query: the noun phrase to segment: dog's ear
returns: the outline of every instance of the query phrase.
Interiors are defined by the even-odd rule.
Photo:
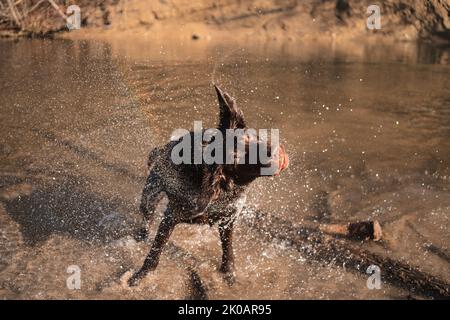
[[[218,97],[219,107],[220,109],[218,129],[223,132],[227,129],[242,129],[246,128],[246,125],[243,113],[238,107],[234,99],[229,95],[221,90],[218,86],[214,85]]]

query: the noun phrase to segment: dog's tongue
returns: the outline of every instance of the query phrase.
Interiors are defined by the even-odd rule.
[[[284,147],[280,146],[279,151],[279,160],[278,170],[276,174],[274,175],[278,176],[284,169],[288,167],[289,163],[289,159],[288,156],[284,150]]]
[[[288,167],[289,163],[289,159],[287,154],[283,151],[280,155],[280,166],[279,164],[280,171],[281,171]]]
[[[285,152],[283,155],[283,159],[282,170],[283,170],[289,166],[289,158],[287,154]]]

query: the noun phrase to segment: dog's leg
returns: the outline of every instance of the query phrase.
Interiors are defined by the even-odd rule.
[[[143,215],[144,219],[145,227],[141,228],[138,232],[135,238],[139,241],[144,240],[148,237],[148,226],[152,223],[154,216],[155,209],[162,197],[162,190],[158,175],[150,173],[147,179],[142,193],[140,206],[140,210]]]
[[[222,246],[222,260],[221,264],[220,271],[225,274],[225,278],[231,285],[234,281],[234,257],[232,245],[233,220],[228,222],[219,224],[219,232],[221,240]]]
[[[147,222],[151,222],[152,217],[153,219],[153,214],[159,199],[161,198],[162,187],[161,186],[160,179],[155,173],[151,172],[148,177],[145,184],[142,194],[141,200],[140,209],[143,215]]]
[[[146,276],[148,272],[153,271],[157,266],[159,262],[160,255],[162,251],[164,246],[168,240],[176,224],[169,209],[165,211],[165,215],[159,227],[151,249],[145,260],[143,265],[140,270],[133,275],[128,281],[128,283],[131,287],[137,285],[139,281]]]

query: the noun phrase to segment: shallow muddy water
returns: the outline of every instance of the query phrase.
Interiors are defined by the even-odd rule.
[[[167,141],[174,130],[180,128],[193,129],[193,121],[202,120],[204,127],[214,126],[218,113],[212,82],[218,83],[236,99],[252,128],[277,128],[289,154],[291,165],[279,178],[260,178],[250,190],[247,206],[267,212],[266,222],[270,224],[275,216],[295,226],[377,219],[383,227],[384,241],[356,243],[360,247],[410,264],[450,283],[450,166],[450,49],[414,44],[380,45],[374,44],[318,45],[294,43],[237,44],[194,42],[170,44],[131,39],[118,41],[25,40],[0,42],[1,171],[0,176],[0,298],[53,298],[174,299],[195,297],[193,274],[200,278],[209,298],[264,298],[271,299],[348,298],[354,299],[405,298],[411,293],[384,281],[381,290],[368,290],[366,276],[348,271],[340,265],[311,261],[285,242],[264,239],[245,223],[238,223],[235,239],[237,281],[232,287],[226,284],[217,270],[221,255],[217,229],[204,226],[178,225],[156,271],[150,274],[137,288],[129,289],[125,284],[130,271],[139,267],[151,243],[136,242],[133,237],[141,222],[138,205],[146,173],[145,162],[150,149]],[[77,265],[81,271],[81,290],[67,288],[67,267]]]

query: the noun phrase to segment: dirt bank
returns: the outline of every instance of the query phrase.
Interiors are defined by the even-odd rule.
[[[68,5],[76,3],[81,9],[82,28],[86,34],[91,31],[105,29],[115,32],[151,33],[165,36],[169,33],[200,39],[213,37],[219,33],[234,37],[261,37],[265,39],[293,41],[297,39],[326,37],[339,38],[355,38],[362,37],[375,33],[395,40],[438,39],[446,41],[450,40],[450,22],[449,18],[450,4],[447,0],[387,0],[379,4],[381,11],[381,30],[368,30],[366,24],[368,15],[367,8],[374,1],[362,0],[315,0],[297,1],[258,0],[240,1],[225,0],[218,3],[212,0],[162,0],[158,1],[142,0],[115,0],[95,1],[79,0],[77,1],[55,1],[64,11]],[[0,30],[5,34],[40,35],[49,35],[66,30],[65,21],[50,3],[45,1],[35,7],[37,0],[22,1],[15,9],[13,14],[7,0],[1,0]]]

